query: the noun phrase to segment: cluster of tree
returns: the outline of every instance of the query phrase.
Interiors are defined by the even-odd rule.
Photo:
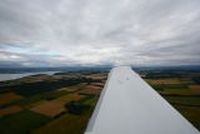
[[[65,105],[65,106],[68,110],[68,112],[74,114],[79,115],[83,113],[85,111],[91,107],[88,105],[83,104],[79,102],[73,101],[71,101],[71,102]]]

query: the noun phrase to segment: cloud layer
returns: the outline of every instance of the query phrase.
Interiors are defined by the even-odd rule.
[[[57,66],[80,65],[116,65],[120,64],[137,65],[169,65],[192,64],[200,64],[200,1],[198,0],[135,0],[47,0],[2,0],[0,4],[0,66]]]

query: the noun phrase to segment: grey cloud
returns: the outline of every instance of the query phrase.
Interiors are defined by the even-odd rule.
[[[72,64],[91,65],[116,64],[129,64],[133,65],[138,64],[200,64],[200,45],[200,0],[154,0],[150,1],[146,0],[91,0],[33,0],[2,0],[0,4],[0,54],[5,56],[0,57],[0,64],[5,64],[6,54],[19,56],[18,59],[13,59],[7,55],[7,61],[11,64],[33,66],[44,66],[42,65],[56,66]]]

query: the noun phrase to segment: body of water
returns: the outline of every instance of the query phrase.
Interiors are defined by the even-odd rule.
[[[23,73],[15,74],[17,73],[13,74],[0,74],[0,81],[11,80],[17,79],[20,78],[27,76],[39,74],[43,74],[54,75],[52,74],[59,72],[57,71],[48,71],[46,72],[42,72],[28,73]]]

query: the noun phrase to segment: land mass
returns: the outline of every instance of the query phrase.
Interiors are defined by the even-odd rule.
[[[3,134],[17,133],[24,134],[30,133],[35,134],[52,134],[57,133],[62,134],[66,133],[75,134],[80,134],[84,132],[95,105],[107,79],[107,75],[109,71],[109,68],[103,69],[91,69],[84,69],[63,71],[52,75],[45,75],[43,74],[28,76],[19,79],[0,82],[0,132]],[[196,127],[200,130],[200,69],[196,67],[153,67],[149,68],[145,67],[146,68],[134,68],[141,76],[147,82],[182,114]]]

